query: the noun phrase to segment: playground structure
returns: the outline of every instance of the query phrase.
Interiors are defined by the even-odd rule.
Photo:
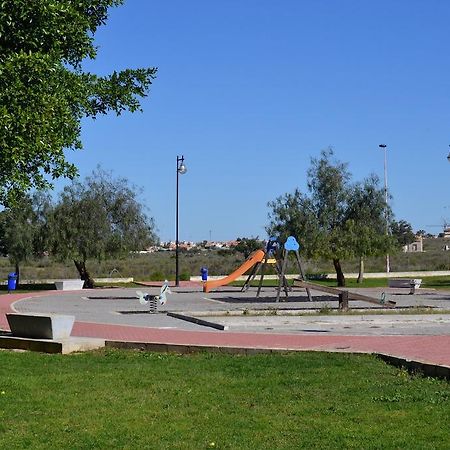
[[[287,298],[294,287],[305,288],[309,301],[313,301],[311,293],[312,290],[338,296],[339,302],[339,309],[345,311],[349,309],[349,300],[356,300],[389,307],[393,307],[397,304],[394,301],[386,300],[384,292],[380,299],[338,288],[331,287],[313,283],[306,281],[302,267],[299,252],[300,246],[295,237],[289,236],[281,249],[278,239],[270,237],[264,250],[257,250],[250,255],[244,263],[229,275],[223,278],[204,282],[203,286],[203,290],[206,294],[215,288],[229,284],[234,281],[239,277],[251,270],[241,290],[244,293],[259,273],[260,277],[256,297],[259,298],[266,269],[269,264],[274,266],[278,279],[276,302],[280,302],[281,290]],[[298,278],[294,279],[293,286],[290,286],[286,277],[286,272],[288,260],[290,254],[294,255],[298,270]]]
[[[278,239],[271,237],[268,241],[264,250],[260,249],[252,253],[242,265],[229,275],[223,278],[204,282],[203,286],[203,290],[206,294],[215,288],[229,284],[234,281],[239,277],[251,270],[241,290],[243,292],[247,290],[254,279],[259,274],[260,278],[256,296],[259,298],[267,265],[274,265],[278,280],[277,296],[276,301],[279,302],[282,289],[287,297],[291,289],[285,275],[290,252],[294,253],[298,268],[300,280],[304,280],[304,275],[301,264],[299,253],[300,247],[294,236],[289,236],[281,250]],[[308,287],[307,291],[309,300],[312,300],[310,292]]]
[[[260,264],[265,257],[265,252],[262,250],[257,250],[248,257],[246,261],[233,272],[229,275],[223,278],[215,280],[206,281],[203,285],[203,292],[207,293],[216,288],[222,286],[227,285],[234,281],[239,277],[248,272],[251,268]]]
[[[294,236],[289,236],[286,241],[282,250],[277,239],[272,237],[267,242],[265,253],[264,260],[255,266],[244,284],[242,291],[246,291],[260,270],[260,280],[256,296],[259,297],[263,282],[266,266],[272,263],[275,267],[276,273],[278,277],[278,284],[276,301],[279,302],[282,288],[287,298],[291,289],[291,288],[286,278],[286,271],[288,259],[290,252],[294,253],[301,281],[305,279],[299,254],[299,250],[300,246]],[[309,288],[306,289],[310,302],[312,300]]]

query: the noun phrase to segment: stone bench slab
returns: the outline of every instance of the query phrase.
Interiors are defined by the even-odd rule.
[[[388,287],[397,288],[406,288],[410,289],[410,294],[414,294],[415,293],[415,289],[420,288],[421,283],[423,279],[416,279],[400,278],[396,279],[395,278],[391,279],[388,279]]]
[[[7,313],[6,316],[11,332],[12,336],[37,339],[46,339],[55,340],[68,338],[70,336],[75,319],[75,316],[65,315],[48,315]]]
[[[388,282],[388,286],[390,287],[405,288],[411,288],[411,286],[416,286],[414,287],[419,288],[421,284],[422,280],[423,279],[411,279],[403,278],[401,279],[389,279]]]
[[[56,287],[57,290],[79,290],[83,289],[84,281],[85,280],[73,279],[69,279],[67,280],[63,280],[55,281],[54,283]]]

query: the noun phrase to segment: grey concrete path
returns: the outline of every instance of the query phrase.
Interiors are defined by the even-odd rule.
[[[365,289],[360,291],[377,298],[385,291],[387,298],[397,303],[395,310],[383,311],[381,306],[360,302],[350,302],[350,306],[356,310],[350,315],[315,315],[309,314],[317,311],[328,312],[338,308],[336,297],[313,294],[314,302],[309,302],[304,291],[295,291],[278,303],[275,302],[276,289],[265,289],[258,300],[255,295],[255,288],[243,293],[237,288],[228,288],[206,294],[194,288],[172,288],[173,294],[169,295],[167,304],[158,308],[159,314],[148,314],[148,309],[138,303],[135,290],[158,294],[158,287],[133,289],[101,289],[95,290],[52,293],[38,297],[19,301],[13,304],[14,311],[25,313],[53,313],[74,315],[77,321],[116,325],[188,330],[205,330],[204,326],[167,316],[165,312],[175,312],[212,321],[227,326],[230,330],[256,332],[310,334],[315,332],[348,335],[431,335],[450,334],[450,314],[420,314],[425,311],[442,312],[450,312],[450,292],[420,290],[414,295],[407,295],[404,290],[386,289]]]

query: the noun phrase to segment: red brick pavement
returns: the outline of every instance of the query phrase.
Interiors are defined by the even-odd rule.
[[[95,337],[118,341],[137,342],[145,342],[171,344],[250,348],[335,351],[379,353],[417,361],[446,366],[450,367],[450,335],[430,336],[419,335],[409,336],[326,336],[319,334],[300,335],[296,334],[250,333],[223,331],[192,331],[168,329],[149,328],[132,326],[76,322],[72,332],[72,336]],[[55,291],[37,293],[0,295],[0,329],[8,329],[5,313],[12,311],[11,306],[15,301],[27,298],[59,293]]]
[[[346,336],[336,335],[332,336],[314,335],[251,333],[220,331],[195,331],[175,330],[77,322],[72,332],[73,336],[99,337],[110,340],[133,342],[145,342],[169,344],[269,349],[311,350],[380,353],[397,357],[440,365],[450,366],[450,336],[424,336],[420,335],[408,336]]]
[[[9,329],[5,314],[13,311],[12,310],[11,306],[15,301],[31,297],[31,294],[5,294],[0,296],[0,329],[4,329],[9,330]]]

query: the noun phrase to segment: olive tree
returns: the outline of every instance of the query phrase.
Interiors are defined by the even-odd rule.
[[[264,242],[260,240],[257,235],[257,237],[245,238],[237,238],[237,245],[232,249],[236,252],[243,254],[244,257],[247,258],[256,250],[260,249],[264,247]]]
[[[400,220],[398,221],[392,220],[390,224],[390,230],[397,243],[398,247],[402,247],[406,245],[410,244],[416,240],[416,236],[414,232],[410,223],[405,220]]]
[[[69,259],[73,260],[81,279],[85,281],[85,287],[94,287],[94,282],[86,264],[89,258],[100,260],[110,257],[126,254],[132,251],[143,250],[157,241],[154,220],[146,214],[145,208],[139,200],[139,190],[123,178],[115,178],[109,173],[97,168],[91,175],[80,181],[75,180],[61,192],[58,202],[54,207],[49,220],[49,227],[51,236],[49,249],[53,255],[63,259]]]
[[[0,250],[1,254],[8,257],[10,261],[15,267],[15,272],[17,276],[17,284],[20,284],[20,265],[35,256],[40,256],[45,249],[46,237],[46,219],[50,204],[50,200],[47,194],[42,192],[36,192],[31,196],[26,194],[20,198],[20,201],[13,206],[7,208],[0,212]]]
[[[282,240],[292,234],[301,242],[305,257],[331,259],[335,269],[339,286],[345,286],[345,278],[342,268],[341,261],[347,258],[358,256],[363,257],[385,249],[387,236],[379,226],[384,216],[384,203],[380,203],[381,190],[375,177],[368,178],[363,184],[351,184],[351,177],[346,164],[333,159],[333,151],[328,149],[321,152],[320,157],[311,159],[311,166],[307,172],[307,193],[302,193],[298,188],[292,193],[285,194],[268,203],[270,210],[267,231],[270,235],[278,235]]]
[[[386,216],[392,216],[390,209],[386,204],[384,190],[380,185],[378,176],[371,175],[362,182],[354,184],[351,188],[348,200],[347,211],[345,223],[345,230],[349,240],[348,244],[355,256],[359,258],[359,266],[358,283],[363,282],[364,272],[364,261],[366,257],[383,255],[395,248],[395,240],[387,231]]]

